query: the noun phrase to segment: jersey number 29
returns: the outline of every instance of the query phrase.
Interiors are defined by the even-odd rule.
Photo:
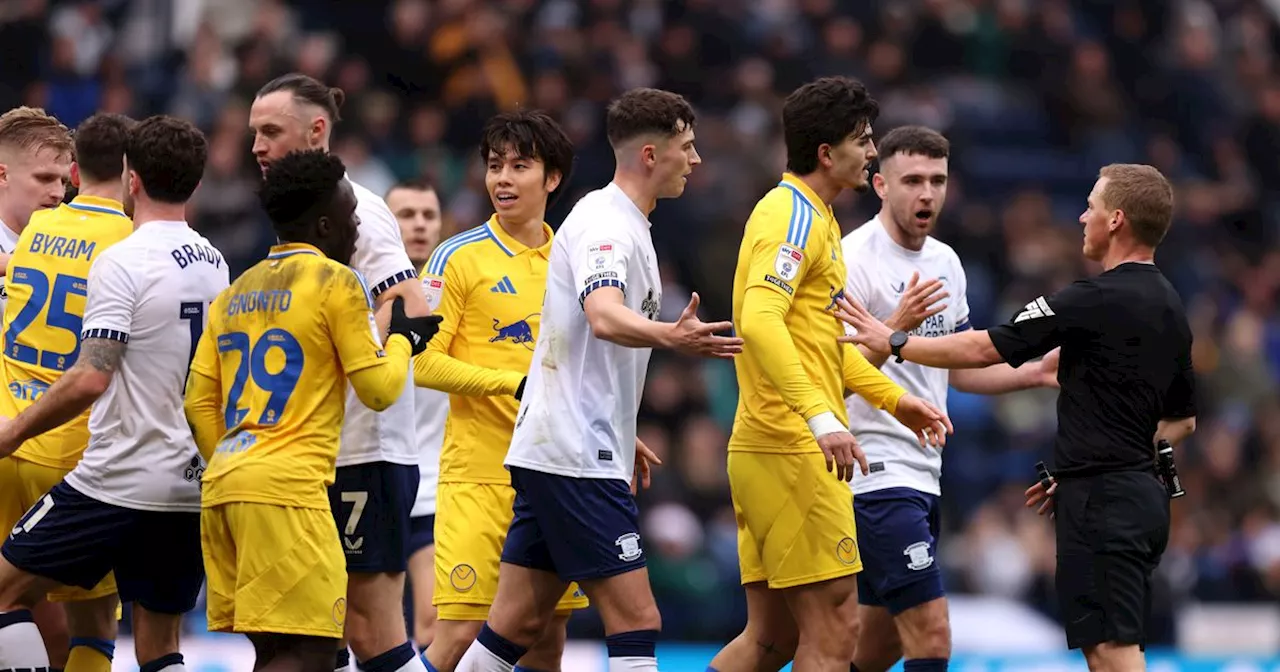
[[[273,328],[264,332],[252,345],[246,332],[229,332],[218,337],[217,345],[219,353],[239,352],[239,362],[226,400],[225,425],[228,430],[239,425],[249,412],[250,408],[239,408],[239,402],[250,379],[255,387],[270,394],[257,420],[258,426],[269,426],[278,423],[285,408],[296,387],[304,365],[304,353],[300,344],[292,334],[282,329]],[[267,359],[272,349],[278,349],[284,356],[284,365],[274,372],[268,370]]]

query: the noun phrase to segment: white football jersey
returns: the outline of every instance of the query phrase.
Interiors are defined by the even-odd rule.
[[[429,388],[415,387],[416,439],[418,443],[420,481],[411,517],[416,518],[434,514],[436,510],[436,496],[440,470],[440,454],[444,438],[449,406],[449,394]],[[434,311],[438,309],[440,292],[427,292],[429,307]]]
[[[218,249],[182,221],[153,221],[142,224],[134,234],[111,247],[94,262],[89,273],[82,339],[108,339],[126,343],[124,356],[105,394],[93,406],[89,421],[90,439],[82,459],[65,481],[77,490],[100,501],[127,508],[157,511],[201,511],[199,480],[204,468],[183,410],[184,392],[190,362],[206,321],[206,311],[216,295],[229,286],[229,269]]]
[[[352,388],[348,388],[338,467],[380,462],[408,465],[419,464],[419,451],[415,436],[415,422],[412,363],[400,397],[384,411],[376,412],[361,403]],[[356,251],[349,265],[365,277],[374,298],[390,287],[417,276],[405,251],[398,223],[382,198],[358,184],[351,182],[357,201],[357,214],[360,220]]]
[[[0,220],[0,253],[10,254],[15,250],[20,234],[10,229],[8,225]],[[5,281],[8,274],[0,276],[0,317],[2,317],[6,308],[8,297]]]
[[[506,464],[542,472],[582,478],[632,479],[635,456],[636,418],[645,381],[651,348],[627,348],[599,339],[592,334],[582,305],[587,295],[599,288],[616,287],[623,291],[627,308],[653,321],[660,313],[662,287],[647,218],[618,186],[612,183],[585,196],[575,205],[553,240],[539,333]]]
[[[887,319],[897,307],[913,273],[919,271],[921,283],[938,277],[949,295],[945,311],[926,319],[911,335],[935,337],[970,328],[966,276],[958,256],[949,245],[929,236],[920,252],[906,249],[893,241],[878,216],[846,236],[842,244],[848,275],[846,293],[860,302],[879,320]],[[941,454],[935,447],[922,448],[916,436],[887,412],[874,408],[859,396],[853,395],[846,400],[851,430],[866,454],[871,472],[867,477],[856,472],[851,485],[857,494],[893,487],[905,487],[940,496]],[[912,394],[946,410],[950,371],[905,361],[899,364],[891,357],[881,368],[882,372]]]

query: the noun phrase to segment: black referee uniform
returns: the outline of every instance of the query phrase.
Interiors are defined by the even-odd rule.
[[[1151,578],[1167,545],[1170,528],[1168,491],[1156,474],[1154,436],[1160,420],[1193,417],[1196,413],[1191,353],[1192,336],[1180,297],[1154,264],[1129,262],[1028,304],[1009,323],[988,330],[993,344],[1007,362],[1016,367],[1060,345],[1058,423],[1053,463],[1057,556],[1056,587],[1069,648],[1086,648],[1106,642],[1144,646],[1151,601]]]

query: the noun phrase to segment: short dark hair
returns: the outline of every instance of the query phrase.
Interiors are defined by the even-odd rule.
[[[208,145],[204,134],[190,122],[167,115],[156,115],[139,122],[130,129],[125,153],[129,169],[137,173],[148,197],[157,202],[175,204],[186,202],[196,190],[203,176],[208,155]]]
[[[669,138],[696,124],[696,114],[687,100],[678,94],[653,88],[636,88],[626,92],[609,104],[606,119],[606,131],[609,142],[615,148],[628,141],[642,135],[657,134]]]
[[[259,199],[280,239],[295,240],[304,233],[309,225],[325,213],[346,173],[346,167],[338,156],[318,149],[291,152],[273,163],[265,175],[259,191]]]
[[[514,151],[517,156],[540,160],[544,163],[547,176],[556,171],[561,177],[560,185],[550,193],[550,199],[554,200],[568,183],[574,162],[574,146],[564,130],[545,112],[538,110],[519,110],[512,112],[499,113],[489,120],[483,130],[479,151],[482,161],[487,161],[491,152]]]
[[[385,192],[384,197],[389,196],[392,191],[403,189],[417,191],[429,191],[438,193],[436,186],[431,180],[425,177],[416,177],[408,179],[402,180],[394,184]]]
[[[280,91],[289,91],[295,100],[320,107],[333,123],[341,121],[340,110],[345,100],[345,94],[341,88],[327,86],[314,78],[300,73],[290,73],[278,77],[263,85],[256,94],[256,98]]]
[[[921,155],[931,159],[944,159],[949,158],[950,143],[941,133],[927,127],[911,125],[898,127],[885,134],[877,144],[879,158],[881,162],[897,154],[909,155]]]
[[[850,77],[822,77],[802,86],[789,95],[785,101],[782,114],[784,138],[787,152],[787,171],[799,175],[806,175],[818,170],[818,148],[824,144],[837,145],[853,133],[876,121],[879,113],[878,103],[871,97],[863,83]]]
[[[1106,209],[1123,211],[1138,242],[1154,249],[1162,242],[1171,225],[1173,206],[1173,193],[1171,184],[1159,170],[1150,165],[1138,164],[1109,164],[1100,170],[1099,177],[1109,180],[1100,196]]]
[[[130,130],[137,123],[132,119],[124,115],[109,113],[97,113],[82,122],[74,131],[75,160],[81,175],[91,181],[97,182],[118,181],[122,173],[123,161]]]

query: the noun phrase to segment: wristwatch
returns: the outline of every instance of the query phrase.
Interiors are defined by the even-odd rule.
[[[901,348],[907,343],[909,336],[905,331],[899,330],[893,332],[890,336],[888,341],[891,349],[892,356],[896,358],[896,363],[902,363],[904,360],[901,355]]]

